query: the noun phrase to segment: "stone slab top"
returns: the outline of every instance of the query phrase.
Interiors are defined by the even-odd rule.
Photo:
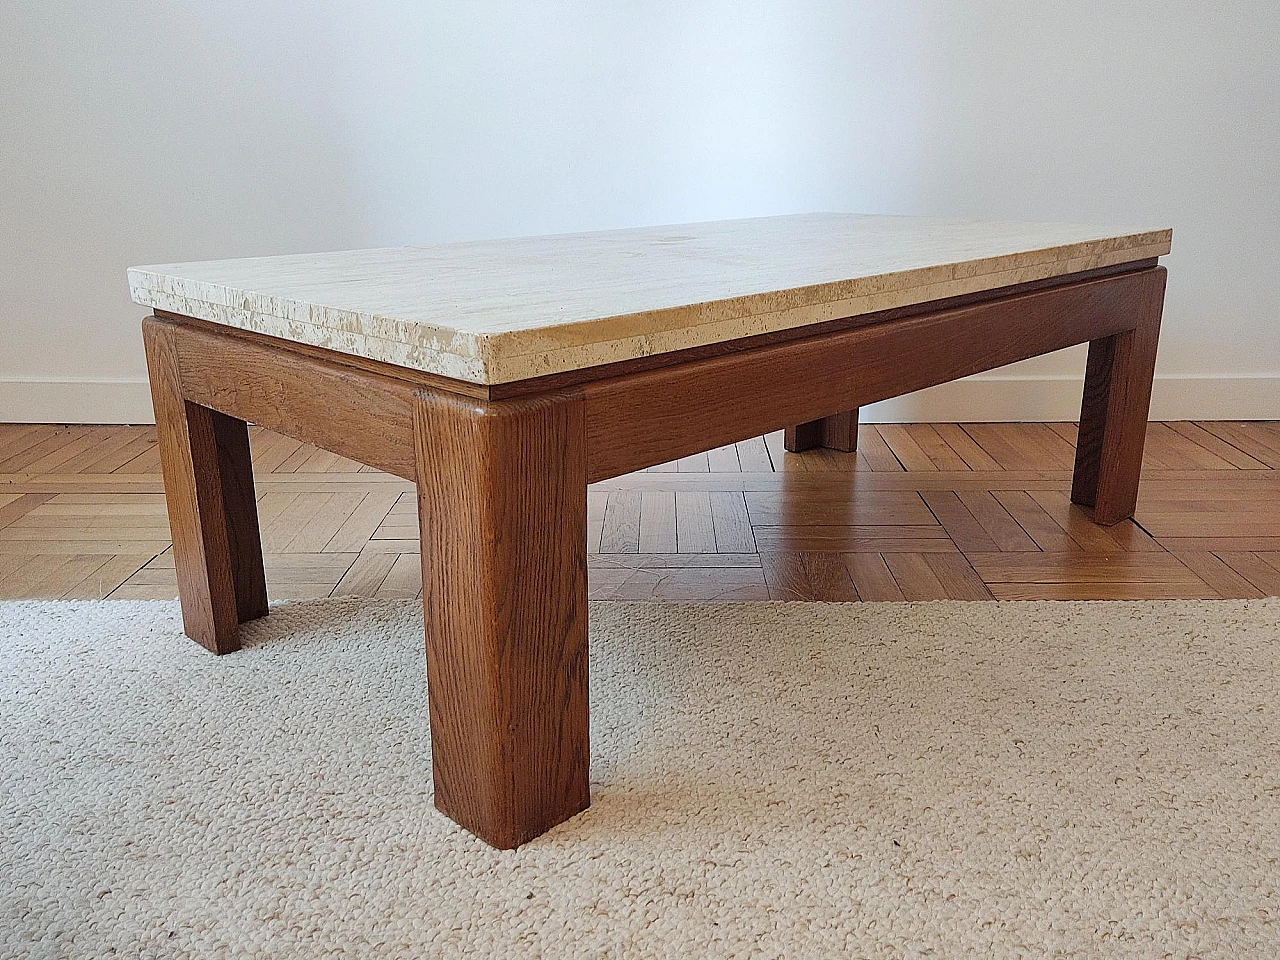
[[[1162,256],[1170,251],[1172,230],[818,213],[549,236],[144,266],[128,270],[132,300],[149,307],[473,383],[500,384],[773,332]]]

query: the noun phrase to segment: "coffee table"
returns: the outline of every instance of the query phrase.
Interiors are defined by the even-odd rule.
[[[185,632],[215,654],[236,650],[238,625],[268,612],[246,422],[253,422],[416,482],[421,535],[428,686],[436,806],[496,848],[514,848],[588,806],[586,484],[785,427],[788,447],[854,450],[859,406],[1069,346],[1089,342],[1072,497],[1104,525],[1129,517],[1135,507],[1165,282],[1158,258],[1170,249],[1171,231],[827,214],[814,214],[548,237],[139,267],[128,271],[133,299],[155,310],[143,325]]]

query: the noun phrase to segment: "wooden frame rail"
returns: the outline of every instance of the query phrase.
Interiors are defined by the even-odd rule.
[[[891,320],[553,388],[547,395],[578,395],[586,402],[588,483],[599,481],[781,428],[822,420],[859,407],[1085,342],[1098,341],[1143,327],[1146,341],[1156,338],[1166,269],[1155,267]],[[185,399],[240,419],[253,422],[409,480],[416,480],[412,449],[414,401],[428,392],[452,392],[439,377],[430,384],[400,376],[401,368],[369,362],[354,367],[338,355],[299,352],[290,342],[160,313],[174,343]],[[1095,386],[1107,378],[1116,348],[1110,341],[1092,352],[1087,380]],[[463,393],[484,408],[511,401]]]

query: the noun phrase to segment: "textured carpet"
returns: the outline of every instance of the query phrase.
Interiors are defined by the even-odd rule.
[[[907,957],[1010,956],[1273,957],[1280,952],[1280,602],[597,605],[592,606],[593,808],[517,851],[493,851],[433,811],[419,612],[411,602],[324,601],[283,605],[249,630],[246,650],[217,660],[181,637],[176,603],[0,603],[0,957],[360,956]]]

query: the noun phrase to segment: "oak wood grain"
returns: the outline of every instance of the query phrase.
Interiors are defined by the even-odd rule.
[[[1107,526],[1132,516],[1136,507],[1166,278],[1166,268],[1158,267],[1142,274],[1145,286],[1135,319],[1137,327],[1090,342],[1071,497],[1074,502],[1093,508],[1094,521]]]
[[[213,431],[224,518],[226,522],[238,621],[242,623],[268,614],[268,598],[247,425],[243,421],[211,410],[210,420]]]
[[[412,481],[417,474],[413,453],[413,414],[416,390],[425,389],[391,374],[400,369],[386,366],[383,373],[357,368],[325,358],[275,349],[261,338],[225,334],[208,324],[167,321],[178,358],[182,388],[187,399],[240,419],[261,425]]]
[[[581,385],[587,409],[588,479],[599,480],[724,444],[955,379],[1077,343],[1095,340],[1132,329],[1151,296],[1151,279],[1164,268],[1154,268],[818,336]],[[1113,442],[1119,444],[1131,434],[1127,430]]]
[[[788,451],[795,452],[817,448],[823,448],[846,453],[856,452],[858,435],[858,409],[853,409],[785,428],[784,445]]]
[[[580,399],[562,395],[494,403],[478,403],[444,395],[424,394],[415,409],[415,431],[433,762],[437,808],[493,846],[511,849],[587,807],[589,776],[587,677],[585,410]]]
[[[216,412],[185,399],[180,378],[178,350],[172,327],[151,321],[143,329],[169,517],[185,633],[216,654],[238,649],[238,626],[243,612],[245,619],[265,613],[265,589],[246,439],[241,443],[242,422],[238,427]],[[245,597],[238,600],[237,584]]]

